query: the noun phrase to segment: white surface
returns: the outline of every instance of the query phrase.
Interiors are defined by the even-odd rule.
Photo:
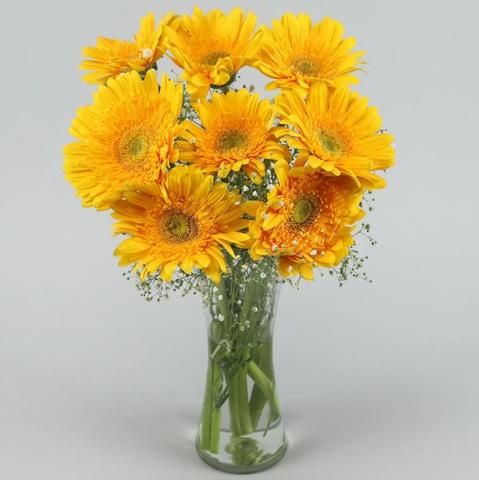
[[[398,165],[388,174],[389,188],[377,194],[377,209],[370,218],[380,245],[372,250],[368,269],[374,285],[352,282],[340,289],[331,281],[318,281],[299,292],[283,289],[276,339],[276,366],[281,400],[292,447],[280,466],[258,477],[279,479],[378,480],[476,480],[479,476],[479,359],[477,182],[478,36],[476,2],[390,1],[240,1],[244,8],[256,8],[261,21],[268,22],[286,10],[305,11],[318,18],[326,14],[341,19],[367,52],[368,74],[363,74],[360,90],[380,107],[385,123],[397,137]],[[3,257],[0,285],[0,479],[5,480],[121,480],[226,478],[198,461],[192,444],[204,388],[206,343],[202,313],[196,298],[146,305],[116,266],[108,216],[81,209],[62,173],[62,146],[69,140],[67,128],[78,106],[89,102],[93,89],[79,82],[80,47],[92,43],[97,35],[128,37],[137,28],[137,21],[145,12],[190,11],[194,2],[100,1],[66,2],[49,0],[2,4],[1,146],[0,245]],[[200,6],[233,6],[232,2],[203,1]]]

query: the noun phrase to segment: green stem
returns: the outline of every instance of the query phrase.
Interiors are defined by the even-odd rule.
[[[271,414],[272,418],[279,416],[279,407],[275,388],[274,384],[265,374],[258,366],[254,361],[250,361],[247,366],[248,374],[253,380],[258,387],[259,387],[270,403],[271,409]]]
[[[221,409],[215,404],[221,388],[221,370],[214,359],[212,361],[212,369],[213,389],[211,399],[211,415],[210,438],[210,451],[214,453],[219,453],[219,447],[221,423]]]
[[[272,342],[269,341],[257,347],[257,352],[253,360],[269,379],[272,383],[274,381],[274,377],[272,361]],[[268,398],[263,392],[259,385],[255,383],[252,392],[250,400],[250,411],[253,429],[256,430],[263,411],[268,399]]]
[[[247,369],[243,367],[230,378],[229,385],[229,402],[231,422],[231,429],[234,436],[240,436],[248,434],[253,431],[249,408],[247,382]]]
[[[201,430],[200,445],[202,449],[209,450],[210,442],[210,424],[211,386],[211,368],[209,365],[207,375],[207,382],[202,412],[201,426]]]
[[[228,401],[229,399],[229,404],[231,424],[231,429],[234,436],[241,436],[241,421],[239,411],[239,397],[238,392],[237,373],[230,378],[228,382],[229,394]]]
[[[216,399],[220,382],[220,377],[221,373],[214,360],[210,358],[208,369],[207,380],[207,384],[202,414],[201,429],[201,448],[209,451],[213,453],[219,453],[219,447],[221,420],[221,411],[216,405]]]
[[[247,368],[242,368],[238,373],[238,389],[240,412],[240,416],[242,435],[247,434],[253,431],[249,408],[248,398],[247,375]]]

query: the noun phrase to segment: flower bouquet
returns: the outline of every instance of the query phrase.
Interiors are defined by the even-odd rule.
[[[327,17],[315,24],[307,15],[287,13],[270,27],[256,28],[256,15],[236,9],[226,14],[218,9],[205,13],[196,7],[192,15],[168,15],[157,25],[152,13],[143,18],[138,32],[131,41],[99,38],[95,47],[85,48],[81,68],[87,71],[84,81],[99,85],[91,105],[79,109],[69,132],[77,139],[65,147],[65,173],[85,207],[112,211],[114,233],[124,237],[114,252],[147,300],[166,298],[174,291],[200,293],[207,314],[209,350],[206,389],[197,440],[198,454],[209,464],[228,472],[255,472],[275,464],[287,450],[272,362],[272,333],[280,283],[298,284],[299,279],[312,280],[315,269],[336,275],[341,282],[350,276],[364,277],[355,239],[360,232],[368,236],[369,226],[362,222],[367,194],[386,185],[377,172],[393,165],[393,137],[382,128],[379,112],[349,86],[357,82],[355,72],[361,68],[363,52],[353,51],[355,39],[344,37],[342,24]],[[251,86],[241,85],[238,73],[245,66],[256,68],[272,80],[265,89],[278,91],[273,99],[262,99]],[[182,71],[174,78],[158,73],[157,61],[165,55]]]

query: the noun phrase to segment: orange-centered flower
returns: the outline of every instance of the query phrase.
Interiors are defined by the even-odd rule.
[[[266,86],[269,90],[278,88],[298,91],[302,95],[307,93],[311,85],[319,81],[333,87],[351,84],[359,81],[351,74],[357,70],[364,52],[360,51],[356,52],[351,51],[355,44],[355,38],[343,38],[343,26],[340,22],[327,18],[313,25],[309,16],[303,14],[295,15],[287,12],[280,20],[273,21],[273,28],[262,27],[261,47],[258,53],[256,67],[269,77],[275,80]]]
[[[183,96],[181,87],[164,75],[159,88],[155,70],[150,70],[143,81],[137,72],[130,72],[108,81],[107,86],[101,86],[95,95],[93,105],[80,108],[69,132],[78,140],[65,147],[65,169],[66,177],[75,188],[85,207],[108,208],[110,202],[119,198],[123,189],[130,185],[147,185],[158,182],[171,164],[177,161],[179,153],[173,142],[182,131],[177,121],[182,105]]]
[[[337,177],[326,175],[321,172],[313,172],[301,167],[290,169],[286,162],[277,162],[276,171],[279,183],[269,194],[266,205],[258,202],[255,220],[251,221],[249,229],[252,238],[251,257],[256,260],[263,256],[279,256],[279,272],[285,277],[298,274],[307,279],[313,279],[313,267],[332,267],[338,264],[348,253],[353,241],[352,233],[355,223],[363,217],[364,213],[359,206],[363,193],[348,176]]]
[[[188,122],[184,124],[186,142],[180,143],[180,160],[190,162],[209,173],[217,173],[219,177],[224,178],[232,171],[238,171],[242,169],[255,181],[260,182],[265,172],[264,159],[279,160],[288,158],[289,150],[279,143],[272,132],[275,115],[273,107],[268,100],[260,100],[259,96],[243,89],[236,92],[229,92],[225,95],[221,94],[213,94],[210,101],[203,100],[194,105],[201,122],[201,127],[192,122]]]
[[[223,86],[233,80],[235,75],[241,67],[252,64],[259,44],[259,39],[254,33],[256,22],[256,16],[252,13],[244,14],[240,8],[235,8],[227,15],[217,8],[205,14],[196,6],[192,15],[182,17],[180,24],[173,28],[168,28],[169,46],[173,61],[184,70],[183,77],[188,83],[188,91],[195,97],[205,97],[211,86]]]
[[[318,83],[311,88],[308,98],[304,99],[296,92],[283,92],[275,101],[283,123],[290,128],[277,128],[276,135],[298,150],[296,166],[306,165],[333,175],[347,175],[353,178],[358,185],[370,189],[385,187],[385,180],[373,172],[391,167],[394,163],[393,136],[381,131],[381,118],[376,108],[368,106],[368,100],[344,86],[332,91],[324,84]]]
[[[233,256],[232,244],[244,247],[250,236],[242,232],[248,224],[243,218],[245,211],[238,194],[229,192],[225,184],[213,182],[213,177],[202,172],[194,167],[176,166],[168,174],[165,180],[160,186],[126,191],[122,199],[112,203],[113,215],[118,221],[114,226],[115,233],[130,236],[120,244],[114,253],[120,257],[120,265],[124,266],[134,264],[143,279],[158,272],[163,280],[170,281],[179,266],[185,273],[192,273],[193,269],[200,269],[215,282],[219,282],[221,273],[226,271],[225,252]]]

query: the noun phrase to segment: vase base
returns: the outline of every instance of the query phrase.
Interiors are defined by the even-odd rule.
[[[273,455],[268,455],[265,459],[253,464],[238,464],[222,462],[221,460],[203,450],[196,443],[196,449],[199,457],[207,464],[212,467],[225,473],[240,474],[248,474],[255,473],[269,469],[275,465],[285,456],[287,449],[287,443],[285,439],[284,442],[278,450]]]

